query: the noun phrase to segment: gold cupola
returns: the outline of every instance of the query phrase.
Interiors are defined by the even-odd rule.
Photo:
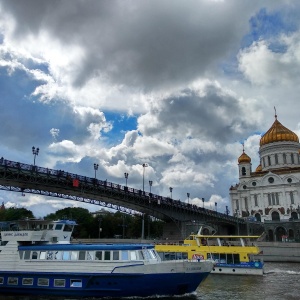
[[[260,146],[262,146],[271,143],[285,141],[298,142],[299,144],[299,139],[297,135],[293,132],[281,124],[277,119],[277,115],[275,113],[275,120],[270,129],[261,137],[260,142]]]
[[[261,164],[259,164],[256,169],[255,172],[261,172],[262,171],[262,167]]]
[[[244,148],[243,151],[242,155],[238,158],[238,162],[239,164],[242,163],[251,163],[251,158],[244,152]]]

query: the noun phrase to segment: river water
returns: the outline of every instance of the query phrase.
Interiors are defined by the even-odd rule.
[[[153,300],[157,299],[162,300],[233,300],[300,300],[300,263],[265,263],[265,276],[249,276],[227,275],[209,275],[207,279],[202,283],[194,294],[185,296],[165,297],[152,297],[144,298],[142,299]],[[95,300],[101,298],[82,298],[50,297],[42,296],[38,297],[30,296],[7,296],[0,295],[0,300],[85,300]],[[129,298],[127,299],[141,300],[141,298]]]

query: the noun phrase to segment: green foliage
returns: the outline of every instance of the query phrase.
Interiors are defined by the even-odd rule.
[[[23,219],[28,218],[34,218],[33,213],[29,210],[25,208],[18,208],[10,207],[12,208],[7,208],[0,211],[0,221],[11,221]]]

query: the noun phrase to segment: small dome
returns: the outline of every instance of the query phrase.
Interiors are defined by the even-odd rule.
[[[244,152],[244,149],[242,155],[238,158],[238,162],[239,164],[242,163],[249,163],[251,162],[251,158]]]
[[[260,165],[262,164],[258,165],[255,171],[256,172],[261,172],[262,170],[262,166]]]
[[[273,124],[269,130],[261,137],[260,142],[260,146],[262,146],[271,143],[283,141],[299,142],[299,139],[297,135],[293,132],[287,128],[282,125],[277,119],[277,115],[275,115],[275,120]]]

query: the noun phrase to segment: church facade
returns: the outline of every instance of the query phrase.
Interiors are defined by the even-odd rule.
[[[281,124],[277,119],[277,115],[275,115],[275,120],[270,129],[261,137],[259,151],[260,163],[254,171],[252,171],[251,159],[244,151],[238,159],[239,181],[235,186],[231,186],[229,192],[231,200],[231,207],[235,216],[248,218],[267,223],[277,223],[283,225],[282,221],[299,221],[300,226],[300,157],[299,153],[300,149],[299,138],[296,134]],[[283,226],[281,230],[281,236],[295,235],[295,232],[289,232],[288,226]]]

